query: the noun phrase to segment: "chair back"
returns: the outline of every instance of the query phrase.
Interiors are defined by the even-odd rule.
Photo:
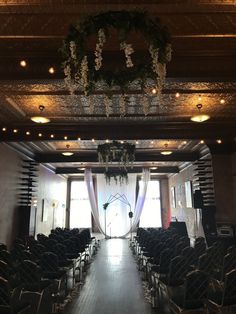
[[[221,305],[236,305],[236,268],[225,275],[225,280],[223,296],[222,302],[223,304]]]
[[[22,286],[26,289],[32,291],[39,291],[40,289],[40,281],[41,277],[40,274],[40,270],[39,266],[35,263],[29,260],[24,260],[20,265],[19,270],[19,274]]]
[[[10,274],[11,273],[10,268],[8,264],[1,260],[0,261],[0,277],[4,278],[5,280],[9,280]]]
[[[175,256],[171,261],[169,268],[168,280],[168,284],[172,286],[177,286],[183,284],[184,279],[189,270],[189,265],[187,265],[185,260],[183,256]]]
[[[181,254],[185,260],[185,262],[187,265],[191,265],[192,266],[196,264],[197,263],[197,259],[195,249],[191,247],[187,247],[182,250],[182,254]]]
[[[159,272],[162,273],[168,273],[169,269],[169,267],[171,260],[173,256],[173,254],[172,250],[168,249],[164,249],[161,253],[160,258],[160,262],[159,266],[160,264]]]
[[[0,305],[4,305],[8,306],[10,303],[10,292],[8,282],[7,280],[1,277],[0,278]]]
[[[207,299],[209,282],[209,276],[205,273],[199,270],[194,270],[186,275],[185,284],[184,306],[184,308],[198,308],[203,307],[204,304],[206,299]]]
[[[46,253],[42,254],[40,261],[40,266],[43,272],[57,272],[59,267],[58,264],[58,259],[57,255],[51,252],[44,252]]]
[[[228,273],[234,269],[236,269],[236,257],[235,255],[231,253],[230,255],[229,253],[224,256],[222,271],[221,281],[222,280],[224,280],[226,272],[227,273]]]

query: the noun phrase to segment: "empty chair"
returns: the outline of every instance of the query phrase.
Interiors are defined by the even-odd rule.
[[[223,313],[224,309],[231,310],[232,308],[236,306],[236,270],[234,269],[225,275],[225,279],[224,283],[219,290],[215,291],[211,291],[213,292],[209,294],[207,305],[208,309],[216,313]],[[232,313],[236,313],[234,312],[229,312]]]
[[[3,314],[29,314],[30,309],[30,305],[19,301],[20,302],[14,302],[14,301],[11,297],[9,285],[7,280],[1,277],[0,278],[0,313]]]
[[[196,313],[193,311],[198,311],[202,310],[202,311],[206,312],[206,305],[205,307],[207,296],[208,291],[209,277],[203,272],[198,270],[194,270],[186,275],[183,288],[174,289],[173,293],[170,299],[170,308],[173,313],[190,313],[188,312]]]

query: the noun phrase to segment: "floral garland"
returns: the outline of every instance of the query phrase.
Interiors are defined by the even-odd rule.
[[[103,81],[110,87],[120,87],[122,92],[128,89],[129,85],[138,79],[144,87],[148,79],[153,79],[160,93],[164,83],[166,74],[166,65],[171,59],[171,53],[170,36],[166,28],[161,25],[159,20],[150,18],[146,13],[135,11],[110,11],[94,16],[90,16],[82,22],[76,26],[72,26],[67,37],[64,42],[62,50],[65,60],[63,65],[65,76],[65,82],[70,92],[73,93],[78,89],[83,89],[85,95],[91,94],[95,88],[96,83]],[[110,29],[117,29],[120,45],[120,50],[123,50],[125,55],[125,66],[120,69],[107,70],[103,64],[102,52],[105,44],[109,36]],[[150,60],[145,59],[141,62],[135,63],[135,59],[130,57],[136,53],[131,43],[126,43],[131,32],[138,32],[142,33],[149,49],[150,56]],[[97,35],[98,39],[95,50],[95,59],[87,49],[87,41],[92,35]],[[121,102],[121,106],[124,114],[124,106]]]

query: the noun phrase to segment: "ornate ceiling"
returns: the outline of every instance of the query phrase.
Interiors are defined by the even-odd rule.
[[[140,153],[146,152],[146,162],[164,162],[157,153],[168,139],[175,153],[185,154],[199,152],[203,147],[197,143],[202,139],[209,145],[220,138],[225,142],[233,142],[235,137],[236,113],[235,105],[236,99],[236,8],[235,1],[204,0],[146,1],[104,1],[83,1],[29,0],[9,1],[0,1],[1,26],[0,24],[0,125],[8,130],[0,133],[0,141],[8,142],[31,155],[49,162],[57,168],[56,162],[64,162],[50,156],[58,156],[68,141],[72,149],[86,156],[85,152],[95,154],[97,142],[91,142],[92,138],[102,141],[109,139],[140,141],[137,146]],[[142,91],[134,85],[126,96],[126,114],[121,117],[118,91],[112,98],[108,117],[104,99],[99,90],[89,98],[84,96],[79,92],[72,97],[65,88],[61,66],[62,59],[59,50],[66,35],[70,24],[77,22],[86,14],[95,14],[101,11],[129,9],[145,10],[160,18],[163,24],[168,27],[173,38],[173,59],[168,66],[167,81],[161,96],[149,94],[144,96]],[[45,105],[44,116],[51,118],[51,123],[45,126],[34,125],[29,118],[37,114],[39,105]],[[203,106],[202,111],[212,117],[209,121],[199,125],[190,122],[190,117],[197,113],[196,105],[200,102]],[[106,55],[112,63],[116,59],[116,52],[112,41],[106,48]],[[182,155],[182,158],[165,159],[174,166],[179,166],[190,159],[188,155]],[[134,44],[137,54],[143,55],[145,48],[140,40],[134,36]],[[20,67],[19,62],[23,59],[27,61],[27,68]],[[55,74],[49,74],[48,69],[53,66],[55,70]],[[138,165],[144,165],[145,157],[143,157]],[[144,113],[143,101],[147,105]],[[68,160],[64,161],[68,169]],[[187,139],[187,144],[180,144]],[[181,95],[176,98],[176,92]],[[154,150],[157,155],[152,155]],[[82,141],[76,141],[80,137]],[[153,140],[155,144],[150,144]],[[14,133],[15,128],[18,132]]]

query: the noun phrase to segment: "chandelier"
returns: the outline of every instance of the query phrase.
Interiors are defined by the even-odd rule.
[[[132,167],[135,159],[135,145],[127,142],[122,143],[117,141],[113,141],[110,143],[106,143],[98,145],[97,149],[98,157],[98,161],[105,166],[105,170],[104,174],[107,182],[110,183],[111,178],[114,178],[115,182],[117,183],[119,179],[120,184],[128,181],[128,172],[127,167]],[[112,163],[114,166],[114,162],[118,164],[118,168],[111,167]]]
[[[97,94],[105,95],[107,104],[113,95],[120,94],[120,105],[121,115],[125,114],[124,104],[126,97],[126,93],[135,89],[140,91],[140,94],[150,93],[161,93],[162,88],[165,81],[166,73],[166,65],[171,59],[171,51],[170,36],[166,28],[162,26],[158,18],[153,19],[146,13],[135,11],[110,11],[93,16],[90,16],[76,26],[72,26],[62,48],[64,59],[63,66],[65,77],[65,84],[72,95],[77,92],[82,93],[86,96]],[[135,43],[131,41],[136,35],[143,40],[143,46],[146,47],[143,58],[135,52]],[[116,53],[118,57],[114,63],[114,58],[108,58],[104,48],[109,41],[113,48],[117,46]],[[96,42],[93,47],[94,38]]]

